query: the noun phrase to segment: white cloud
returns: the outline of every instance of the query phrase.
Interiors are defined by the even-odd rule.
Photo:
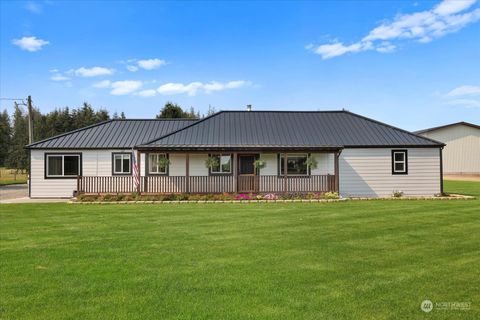
[[[456,32],[469,24],[480,20],[480,7],[467,12],[463,12],[470,8],[475,2],[475,0],[445,0],[433,8],[434,9],[408,14],[399,14],[391,21],[387,21],[372,30],[363,38],[359,41],[352,44],[346,45],[338,41],[333,41],[332,43],[319,45],[308,45],[307,49],[319,55],[324,59],[328,59],[348,53],[355,53],[370,50],[375,50],[383,53],[393,51],[397,46],[389,42],[404,40],[415,40],[421,43],[426,43],[450,33]],[[387,41],[388,45],[384,45]]]
[[[235,89],[252,84],[250,82],[242,80],[237,80],[224,83],[213,81],[209,83],[196,82],[192,82],[188,84],[176,83],[167,83],[160,86],[157,90],[160,94],[164,95],[185,94],[185,93],[190,96],[194,96],[201,90],[207,93],[229,89]]]
[[[111,85],[111,81],[109,80],[102,80],[104,81],[100,81],[93,84],[93,87],[98,88],[109,88]]]
[[[127,65],[126,67],[128,71],[134,72],[138,71],[138,67],[131,65]]]
[[[116,95],[125,95],[136,91],[141,88],[143,84],[141,81],[130,80],[126,80],[124,81],[120,81],[112,82],[110,86],[112,89],[109,94]]]
[[[176,83],[167,83],[160,86],[157,90],[160,94],[166,95],[170,95],[186,93],[190,96],[194,96],[197,92],[203,85],[201,82],[192,82],[188,84]]]
[[[156,95],[157,91],[153,89],[148,89],[146,90],[145,90],[138,92],[138,95],[142,97],[152,97]]]
[[[434,12],[435,13],[441,15],[445,15],[454,14],[462,11],[468,8],[476,2],[476,0],[454,0],[449,1],[444,1],[435,7]]]
[[[151,70],[156,69],[166,64],[166,62],[167,61],[155,58],[154,59],[150,59],[142,60],[137,61],[137,66],[146,70]]]
[[[65,81],[70,79],[70,78],[59,73],[54,73],[50,79],[54,81]]]
[[[448,102],[448,104],[452,105],[456,105],[461,106],[468,108],[480,108],[480,102],[479,100],[469,99],[456,99]]]
[[[446,95],[449,97],[468,96],[466,95],[471,96],[480,95],[480,86],[464,85],[453,89]]]
[[[96,67],[88,68],[82,67],[75,70],[71,70],[68,72],[73,72],[76,76],[85,77],[92,77],[105,75],[109,75],[113,74],[115,70],[103,67]]]
[[[45,40],[39,39],[38,39],[34,36],[30,36],[32,37],[23,37],[20,39],[16,39],[12,40],[13,44],[18,46],[23,50],[30,51],[28,52],[33,52],[41,50],[43,46],[49,44],[50,42]]]
[[[469,108],[480,108],[480,86],[467,85],[463,85],[453,89],[443,96],[447,104],[461,106]]]

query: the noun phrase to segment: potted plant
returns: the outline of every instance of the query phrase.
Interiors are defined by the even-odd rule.
[[[205,166],[209,169],[211,169],[215,167],[219,167],[219,161],[217,157],[208,157],[205,161]]]
[[[258,159],[253,162],[253,166],[257,169],[262,169],[266,167],[266,161],[262,159]]]

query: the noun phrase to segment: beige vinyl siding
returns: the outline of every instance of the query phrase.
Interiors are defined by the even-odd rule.
[[[406,195],[427,196],[431,196],[440,192],[440,165],[439,148],[412,148],[408,149],[408,175],[393,175],[391,164],[391,149],[383,148],[376,149],[371,148],[369,149],[344,149],[341,154],[339,161],[340,178],[340,194],[345,197],[354,196],[381,197],[386,196],[390,196],[394,190],[401,190]]]
[[[325,175],[329,174],[333,175],[334,173],[334,154],[332,153],[313,153],[312,152],[311,157],[315,158],[317,162],[317,168],[313,169],[311,169],[311,174],[314,175]]]
[[[169,168],[169,175],[172,176],[185,176],[186,174],[186,155],[184,154],[169,154],[170,165]],[[190,164],[192,160],[192,157],[190,154],[189,159]],[[199,158],[195,158],[195,160],[193,160],[197,162],[201,160]],[[195,162],[194,166],[199,166]]]
[[[275,154],[268,154],[262,154],[261,153],[260,158],[264,160],[266,164],[264,168],[260,169],[259,175],[277,175],[278,173],[278,154],[274,153]]]
[[[65,197],[72,197],[73,193],[77,186],[77,179],[45,179],[45,153],[57,153],[61,154],[74,153],[82,153],[82,175],[87,176],[112,176],[112,152],[131,152],[131,150],[31,150],[31,197],[36,198],[47,198],[52,197],[56,198]]]
[[[443,166],[445,174],[480,174],[480,129],[475,128],[463,125],[457,125],[451,127],[443,128],[421,134],[422,136],[446,143],[446,145],[443,151]]]
[[[190,154],[189,159],[189,165],[190,163],[189,172],[190,176],[208,176],[209,174],[208,168],[205,165],[205,161],[208,157],[208,154]]]

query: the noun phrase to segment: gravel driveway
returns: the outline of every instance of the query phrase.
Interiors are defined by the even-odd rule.
[[[17,185],[12,185],[0,186],[0,200],[5,200],[21,198],[28,197],[28,185],[26,184],[15,184]]]

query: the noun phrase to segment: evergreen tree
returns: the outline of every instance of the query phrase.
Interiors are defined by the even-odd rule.
[[[22,109],[15,103],[15,109],[13,119],[13,130],[11,142],[7,163],[8,167],[13,168],[19,170],[28,169],[28,151],[24,148],[28,143],[28,120]]]
[[[8,157],[8,153],[11,143],[11,128],[9,116],[6,110],[4,110],[0,115],[0,167],[2,167],[6,165],[7,157]]]
[[[120,115],[121,120],[122,119],[126,119],[125,113],[122,111]]]
[[[171,102],[167,102],[160,112],[156,117],[157,119],[170,118],[187,118],[191,119],[193,118],[197,118],[193,109],[192,107],[191,112],[187,112],[182,109],[178,104]]]

